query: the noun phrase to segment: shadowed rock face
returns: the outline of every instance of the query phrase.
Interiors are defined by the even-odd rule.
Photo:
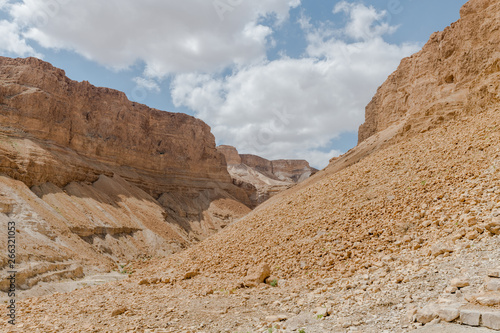
[[[319,170],[311,167],[307,161],[303,160],[279,160],[271,161],[255,155],[245,154],[239,154],[235,147],[223,145],[216,148],[225,156],[228,166],[228,171],[233,179],[233,183],[241,188],[245,191],[252,202],[252,206],[256,207],[274,195],[279,193],[308,178]]]
[[[7,223],[9,218],[17,220],[23,244],[31,244],[18,252],[20,265],[27,265],[31,261],[42,262],[60,262],[77,261],[86,264],[85,268],[101,265],[107,268],[113,267],[116,261],[128,261],[147,255],[168,255],[207,237],[249,212],[250,201],[244,191],[233,184],[223,155],[216,149],[214,137],[205,123],[186,114],[163,112],[129,101],[123,92],[93,86],[86,82],[75,82],[66,77],[64,71],[35,58],[13,59],[0,57],[0,182],[0,200],[5,207],[0,223]],[[27,267],[26,276],[33,281],[39,281],[37,274],[50,274],[47,270],[30,271]],[[6,262],[0,261],[0,273]],[[65,264],[51,267],[70,267]]]

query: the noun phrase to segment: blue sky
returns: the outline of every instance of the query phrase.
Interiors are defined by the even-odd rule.
[[[104,2],[97,0],[29,0],[18,1],[0,0],[0,55],[13,57],[37,56],[64,70],[70,78],[124,91],[131,99],[162,110],[187,113],[199,117],[210,125],[218,143],[234,145],[242,153],[254,153],[270,159],[289,158],[308,159],[315,167],[324,168],[330,158],[345,152],[357,143],[357,127],[364,121],[364,107],[388,75],[396,69],[401,59],[419,50],[433,32],[441,30],[459,18],[459,10],[466,0],[377,0],[373,1],[289,0],[187,0],[180,2],[153,0],[111,0]]]

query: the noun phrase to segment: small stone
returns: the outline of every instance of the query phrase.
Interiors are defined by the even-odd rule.
[[[191,279],[197,276],[198,274],[199,276],[199,270],[197,269],[193,269],[189,271],[184,274],[183,280],[186,280]]]
[[[115,309],[111,314],[112,317],[118,316],[126,312],[127,310],[127,308],[123,307],[121,308]]]
[[[480,234],[475,230],[471,232],[466,235],[466,238],[470,240],[474,240],[478,238]]]
[[[480,324],[480,319],[481,315],[480,311],[476,310],[461,310],[460,313],[460,319],[461,323],[466,325],[473,326],[479,326]]]
[[[500,222],[498,221],[494,221],[490,223],[488,223],[485,227],[485,229],[489,231],[491,234],[496,235],[500,235]]]
[[[436,257],[447,253],[451,253],[455,250],[452,247],[446,244],[444,244],[440,243],[433,246],[432,246],[431,250],[431,254]]]
[[[151,282],[147,279],[142,279],[141,281],[140,279],[139,285],[149,285],[150,283]]]
[[[459,288],[463,288],[469,286],[470,284],[468,280],[463,278],[456,278],[451,280],[451,287]]]
[[[487,306],[493,306],[500,305],[500,295],[488,294],[487,295],[481,296],[476,298],[477,302],[482,305]]]
[[[265,319],[266,322],[269,323],[273,323],[278,322],[285,321],[287,320],[287,316],[283,315],[274,315],[272,316],[267,316]]]
[[[268,265],[267,264],[263,264],[257,267],[256,267],[249,271],[243,283],[247,287],[255,287],[264,282],[266,278],[270,277],[270,269]]]
[[[488,280],[485,284],[485,289],[488,291],[500,291],[500,279],[493,278],[495,279],[493,279]]]
[[[266,277],[265,282],[266,284],[276,287],[279,285],[279,279],[277,277],[271,276],[267,278]]]
[[[324,307],[319,307],[315,309],[314,310],[313,312],[318,316],[320,316],[324,317],[328,316],[328,309]]]

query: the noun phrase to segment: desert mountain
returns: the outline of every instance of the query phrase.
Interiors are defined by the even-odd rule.
[[[205,123],[188,115],[159,111],[129,101],[123,93],[109,89],[95,87],[86,82],[75,82],[66,77],[63,71],[35,58],[21,59],[0,58],[0,180],[1,224],[5,226],[0,233],[5,236],[7,221],[16,221],[19,232],[19,286],[23,288],[31,287],[41,281],[83,275],[82,267],[116,268],[116,261],[124,262],[146,256],[171,254],[212,234],[249,212],[250,201],[244,191],[233,185],[223,155],[216,150],[214,137]],[[0,268],[6,271],[6,257],[1,256]],[[5,289],[3,278],[0,289]]]
[[[234,184],[241,188],[245,191],[252,202],[252,206],[255,207],[277,194],[305,180],[319,170],[311,167],[307,161],[303,160],[277,160],[271,161],[255,155],[245,154],[239,154],[236,148],[228,145],[222,145],[217,147],[218,151],[224,154],[228,167],[228,171],[232,178]]]
[[[175,332],[265,332],[270,328],[275,332],[407,332],[428,323],[437,325],[424,328],[421,332],[489,332],[500,329],[498,288],[500,249],[500,114],[499,110],[500,78],[500,2],[492,0],[470,0],[461,10],[461,19],[442,32],[435,33],[420,52],[405,60],[381,87],[366,110],[366,122],[360,129],[358,146],[342,157],[332,161],[329,167],[291,189],[273,197],[242,219],[202,242],[164,260],[154,260],[137,268],[131,278],[119,283],[23,301],[20,315],[24,328],[64,332],[83,330],[116,331],[147,329]],[[489,327],[484,329],[462,329],[458,323]],[[426,307],[429,302],[438,302],[440,307],[435,311]],[[449,327],[436,324],[440,321],[457,323]],[[60,307],[67,302],[72,307]]]

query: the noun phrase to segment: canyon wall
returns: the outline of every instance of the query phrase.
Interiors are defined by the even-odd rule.
[[[254,208],[271,197],[290,188],[296,184],[302,182],[318,171],[317,169],[311,167],[307,161],[303,160],[277,160],[271,161],[255,155],[245,154],[239,154],[236,148],[228,145],[222,145],[216,148],[225,156],[227,163],[229,172],[233,180],[233,183],[245,191],[250,199]]]
[[[398,68],[379,89],[366,109],[366,120],[359,130],[359,143],[375,134],[393,127],[398,127],[396,131],[399,135],[413,134],[426,131],[461,114],[469,114],[498,103],[498,74],[500,70],[500,54],[498,48],[500,42],[499,19],[497,15],[499,3],[492,0],[476,0],[465,3],[460,12],[461,19],[442,31],[434,33],[421,51],[403,60]]]
[[[123,262],[145,257],[169,255],[211,235],[249,212],[251,203],[246,193],[232,183],[223,154],[217,151],[214,138],[208,126],[200,120],[184,114],[160,111],[129,101],[123,92],[93,86],[87,82],[75,82],[66,77],[64,71],[35,58],[13,59],[0,57],[0,196],[2,223],[12,220],[16,222],[22,247],[18,254],[21,272],[26,278],[20,280],[20,286],[27,288],[39,282],[63,276],[72,277],[67,271],[80,273],[91,268],[108,270]],[[0,269],[5,267],[7,261],[0,261]]]

